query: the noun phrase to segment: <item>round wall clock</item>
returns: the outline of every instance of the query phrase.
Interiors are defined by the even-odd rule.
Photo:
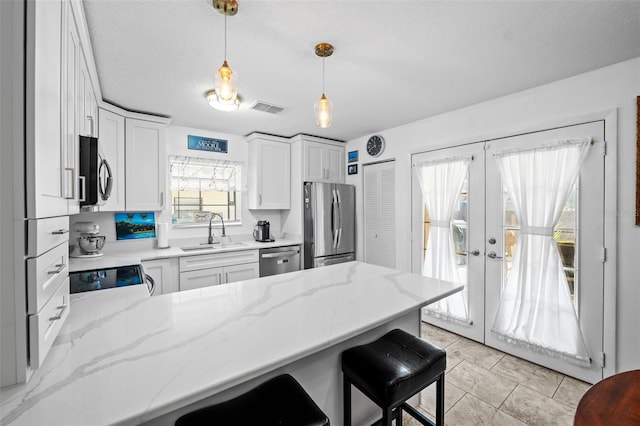
[[[383,137],[378,135],[374,135],[369,138],[366,147],[368,154],[375,157],[380,155],[384,150],[385,145],[385,141]]]

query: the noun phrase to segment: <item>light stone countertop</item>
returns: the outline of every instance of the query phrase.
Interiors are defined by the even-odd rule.
[[[462,289],[460,285],[359,262],[350,262],[337,265],[147,298],[134,287],[126,292],[116,289],[73,295],[70,315],[42,367],[36,370],[28,383],[0,389],[0,424],[5,425],[63,425],[138,424],[225,390],[358,335]]]
[[[273,242],[259,242],[245,239],[236,241],[234,237],[233,243],[216,245],[214,249],[203,248],[202,250],[184,251],[180,247],[196,247],[203,241],[197,240],[186,240],[176,245],[164,249],[154,248],[140,248],[136,246],[127,249],[126,243],[115,243],[107,244],[103,250],[104,256],[93,258],[76,258],[70,257],[70,272],[109,268],[112,267],[139,264],[143,261],[180,257],[248,250],[288,246],[295,245],[301,245],[302,241],[279,239]]]

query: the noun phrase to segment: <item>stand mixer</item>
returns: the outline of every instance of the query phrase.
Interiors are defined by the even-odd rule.
[[[100,227],[99,225],[92,222],[77,222],[74,226],[74,230],[78,235],[77,240],[77,245],[69,256],[76,258],[93,258],[103,256],[103,253],[99,252],[103,248],[106,236],[99,235]]]

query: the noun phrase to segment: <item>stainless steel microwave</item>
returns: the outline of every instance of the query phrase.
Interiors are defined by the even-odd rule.
[[[80,208],[84,211],[90,211],[104,204],[110,196],[113,183],[113,176],[111,168],[108,162],[101,153],[100,147],[97,138],[84,136],[80,136],[79,147],[79,162]]]

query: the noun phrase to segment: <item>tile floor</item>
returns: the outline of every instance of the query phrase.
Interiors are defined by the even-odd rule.
[[[573,425],[573,419],[576,407],[581,397],[591,385],[512,356],[436,327],[423,323],[422,328],[422,337],[447,350],[447,366],[445,388],[445,422],[448,426],[465,425]],[[422,392],[420,409],[431,415],[435,406],[435,384]],[[404,425],[420,426],[414,419],[405,416]]]

